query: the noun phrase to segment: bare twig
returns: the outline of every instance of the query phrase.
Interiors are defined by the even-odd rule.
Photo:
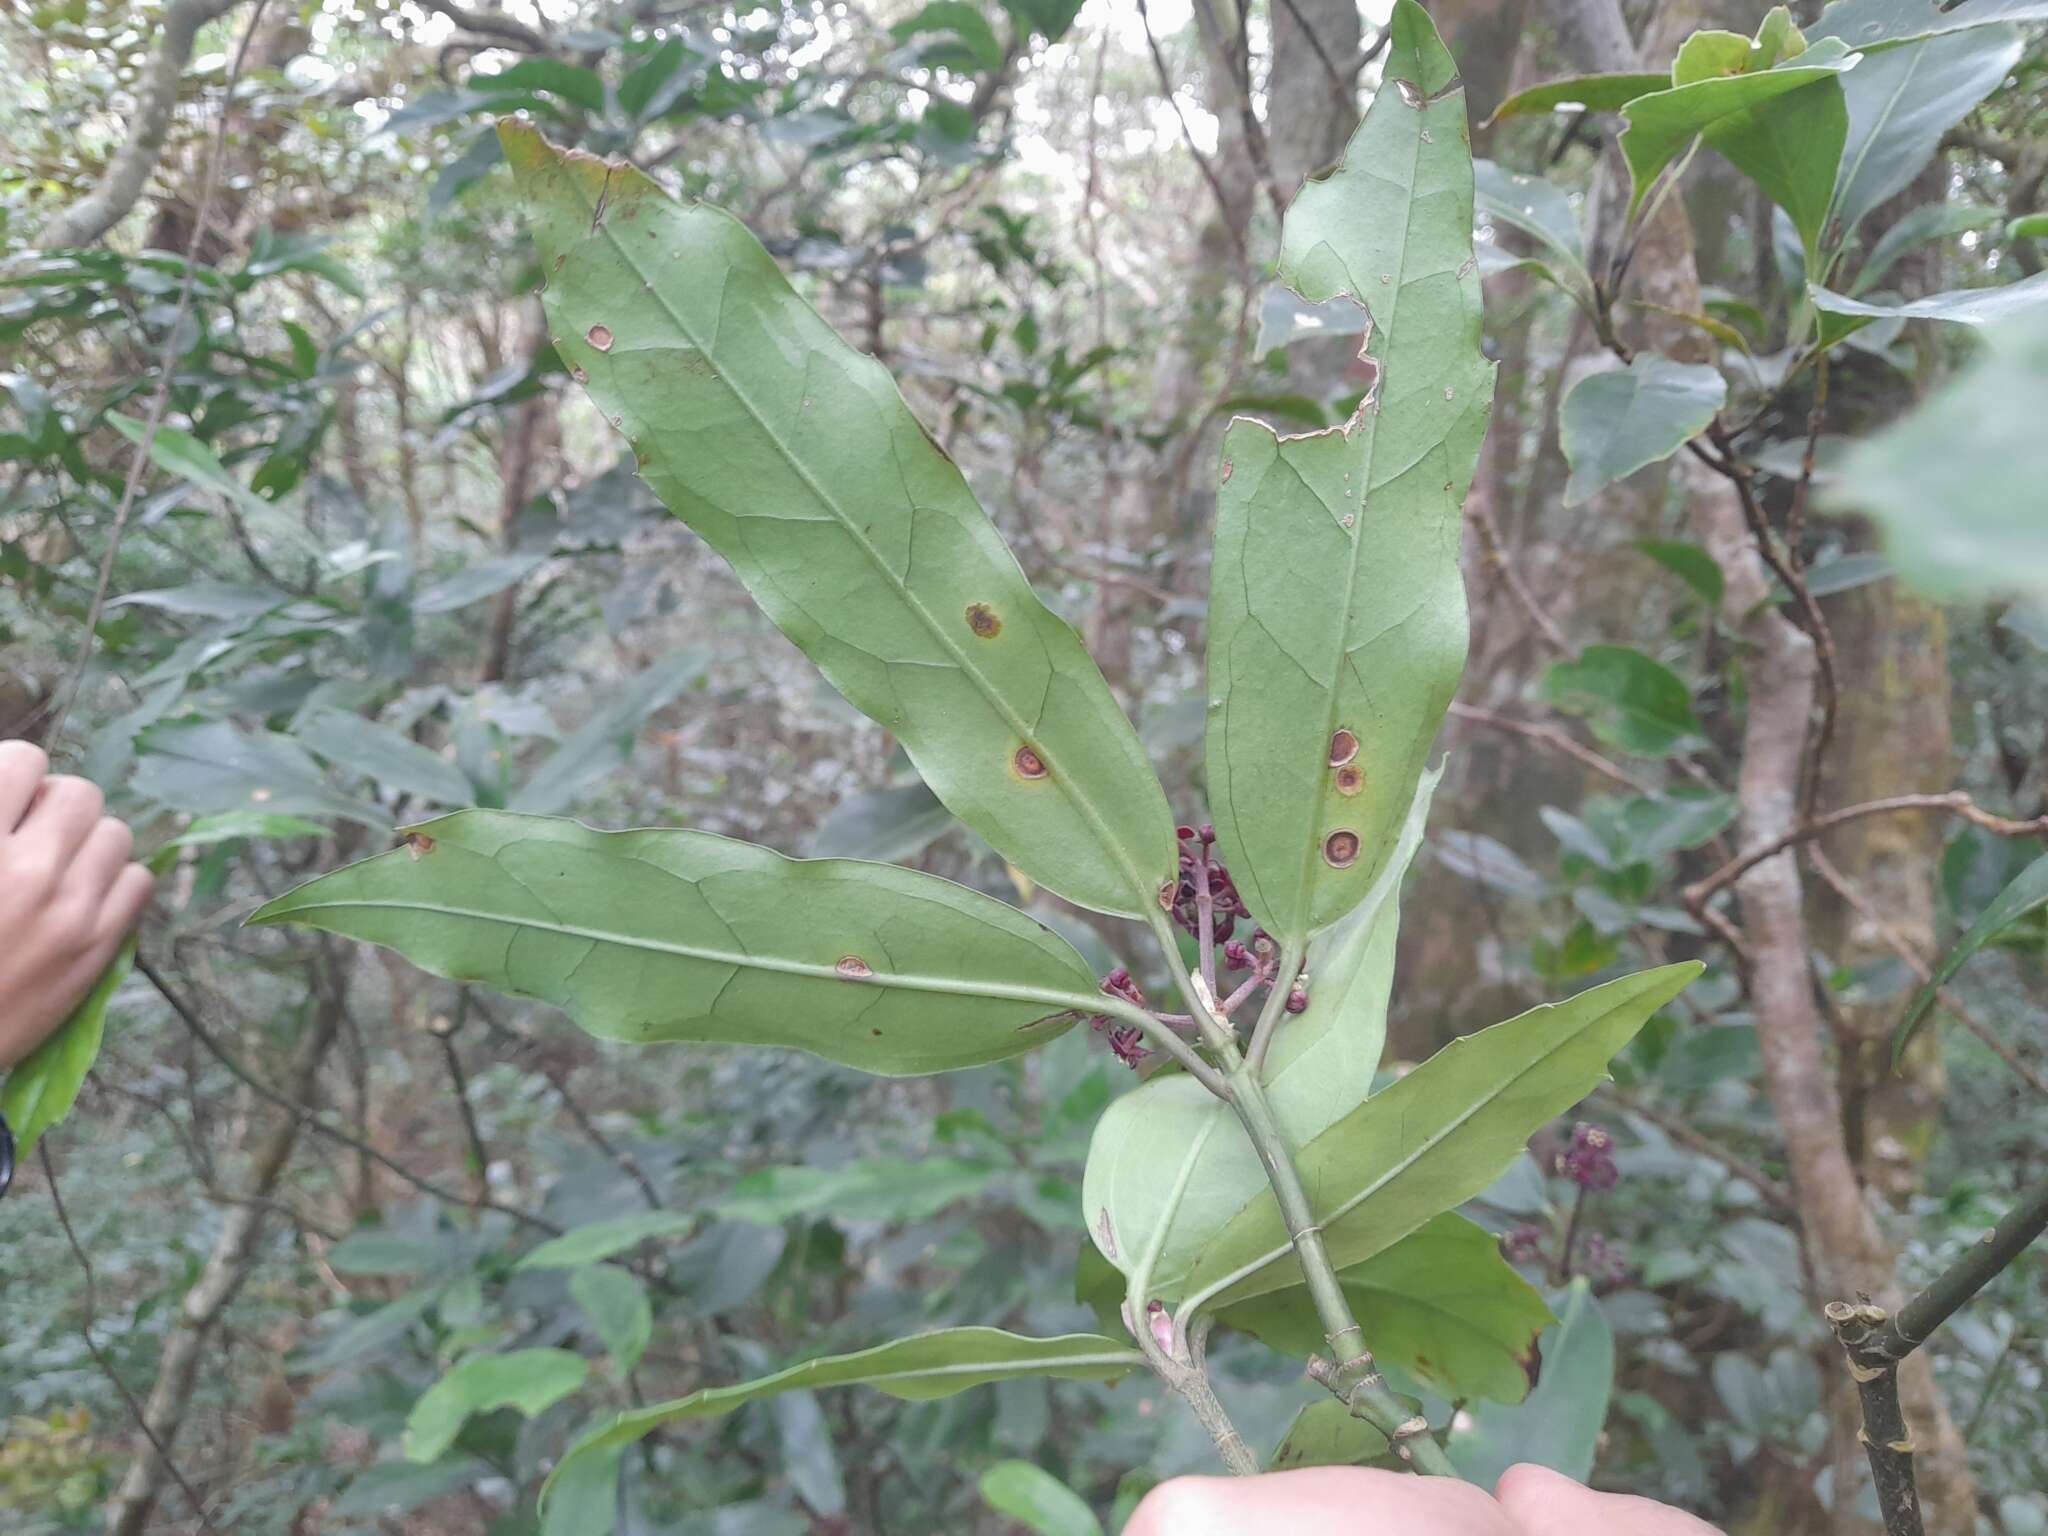
[[[1452,718],[1519,736],[1564,754],[1606,778],[1648,797],[1657,793],[1654,786],[1574,739],[1562,729],[1552,725],[1515,719],[1481,707],[1454,701],[1447,711]]]
[[[1502,534],[1492,508],[1490,496],[1484,493],[1468,498],[1468,509],[1479,536],[1485,563],[1527,615],[1544,643],[1560,654],[1571,655],[1574,649],[1556,622],[1539,603],[1519,572],[1507,558]]]
[[[95,1270],[70,1221],[48,1149],[46,1140],[37,1147],[54,1210],[83,1278],[81,1337],[100,1371],[116,1389],[138,1431],[148,1440],[164,1470],[181,1490],[202,1528],[216,1536],[222,1535],[208,1514],[203,1500],[177,1465],[166,1446],[149,1423],[143,1407],[93,1337],[92,1328],[97,1315]]]
[[[420,0],[423,8],[448,18],[462,30],[480,36],[491,37],[541,55],[553,53],[552,45],[545,35],[504,13],[467,10],[447,0]]]
[[[1191,127],[1181,106],[1158,40],[1152,29],[1146,0],[1138,0],[1138,12],[1162,94],[1172,109],[1180,125],[1184,141],[1217,202],[1222,224],[1236,247],[1241,261],[1248,264],[1250,259],[1243,232],[1239,227],[1236,214],[1213,164],[1196,143]]]
[[[1768,1206],[1781,1215],[1797,1215],[1797,1208],[1791,1190],[1718,1141],[1699,1132],[1682,1118],[1657,1109],[1622,1089],[1607,1084],[1603,1091],[1625,1111],[1655,1126],[1671,1140],[1722,1165],[1728,1172],[1753,1187]]]

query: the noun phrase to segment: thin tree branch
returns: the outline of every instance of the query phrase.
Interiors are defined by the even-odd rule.
[[[1162,94],[1174,112],[1182,131],[1183,139],[1216,200],[1223,225],[1237,249],[1241,261],[1248,265],[1250,258],[1243,231],[1238,225],[1237,217],[1213,164],[1196,143],[1189,122],[1180,104],[1158,40],[1152,29],[1146,0],[1138,0],[1138,12]]]
[[[1952,813],[2000,836],[2017,837],[2048,835],[2048,814],[2022,821],[2001,817],[1976,807],[1968,791],[1900,795],[1857,804],[1812,818],[1737,856],[1707,877],[1684,888],[1683,899],[1694,916],[1709,898],[1761,863],[1788,848],[1820,836],[1841,825],[1870,816],[1903,813]]]
[[[501,12],[468,11],[449,0],[419,0],[423,8],[448,18],[460,29],[478,36],[491,37],[533,53],[552,54],[553,48],[548,38],[538,31]]]
[[[1570,757],[1610,780],[1646,796],[1653,796],[1658,792],[1654,786],[1577,741],[1557,726],[1514,719],[1481,707],[1454,701],[1447,711],[1452,718],[1498,730],[1534,741]]]

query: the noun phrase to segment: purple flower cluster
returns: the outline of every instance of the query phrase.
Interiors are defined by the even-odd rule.
[[[1142,1031],[1135,1025],[1122,1023],[1107,1015],[1091,1016],[1091,1025],[1097,1033],[1105,1035],[1113,1054],[1126,1065],[1134,1069],[1151,1053],[1144,1044]],[[1145,997],[1126,967],[1117,967],[1101,980],[1100,990],[1109,995],[1118,997],[1140,1008],[1145,1007]]]
[[[1524,1224],[1502,1235],[1500,1242],[1503,1256],[1512,1264],[1540,1263],[1545,1257],[1546,1235],[1543,1229],[1533,1224]]]
[[[1194,844],[1192,851],[1184,846],[1179,856],[1180,876],[1167,901],[1163,892],[1162,905],[1168,905],[1175,920],[1189,934],[1199,936],[1199,895],[1205,882],[1211,901],[1213,937],[1219,944],[1231,939],[1237,919],[1251,916],[1226,868],[1211,855],[1216,833],[1212,825],[1204,824],[1198,828],[1179,826],[1176,833],[1182,844]],[[1232,969],[1248,968],[1232,963]]]
[[[1619,1172],[1613,1156],[1614,1138],[1602,1128],[1583,1122],[1575,1126],[1568,1147],[1556,1157],[1557,1170],[1587,1192],[1609,1191],[1618,1183]]]

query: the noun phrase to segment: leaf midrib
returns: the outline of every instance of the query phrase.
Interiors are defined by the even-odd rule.
[[[747,412],[782,457],[899,596],[1003,720],[1053,770],[1048,776],[1066,801],[1072,805],[1122,875],[1133,899],[1133,911],[1141,915],[1154,894],[1091,799],[1079,790],[1000,691],[968,658],[964,650],[883,558],[858,523],[825,488],[730,371],[720,370],[718,379]],[[707,361],[714,356],[606,219],[595,226],[676,327]],[[1031,602],[1039,602],[1020,570],[1018,576]],[[1047,663],[1050,677],[1060,673],[1048,650]],[[648,191],[659,198],[667,195],[649,180]],[[581,183],[569,176],[581,202]]]
[[[1102,998],[1054,989],[995,983],[978,983],[959,978],[875,969],[870,976],[849,978],[831,966],[620,933],[554,919],[545,921],[418,899],[329,898],[277,913],[278,918],[304,922],[309,915],[349,909],[422,913],[476,921],[516,929],[533,930],[679,958],[780,973],[854,986],[872,986],[938,994],[980,996],[1001,1000],[1048,1004],[1063,1012],[1091,1012],[1102,1006]]]

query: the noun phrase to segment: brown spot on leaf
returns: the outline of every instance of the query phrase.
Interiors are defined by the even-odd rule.
[[[405,845],[411,857],[415,861],[433,852],[436,846],[435,840],[427,835],[416,833],[409,833],[405,838]]]
[[[1222,462],[1220,480],[1226,484],[1231,478],[1234,471],[1234,463],[1226,457]]]
[[[1178,888],[1178,881],[1170,880],[1161,885],[1158,895],[1158,903],[1163,911],[1172,911],[1175,905]]]
[[[1340,728],[1333,733],[1330,741],[1328,761],[1331,767],[1340,767],[1352,761],[1358,753],[1359,743],[1354,733],[1348,729]]]
[[[848,954],[836,963],[835,970],[842,977],[849,979],[864,979],[872,977],[873,972],[870,966],[860,957]]]
[[[562,252],[557,255],[552,265],[552,269],[556,271],[561,270],[566,260],[566,252]]]
[[[1360,839],[1356,833],[1348,829],[1340,829],[1329,834],[1323,842],[1323,857],[1333,867],[1341,869],[1350,867],[1356,861],[1360,848]]]
[[[1001,620],[987,604],[977,602],[969,605],[965,610],[967,623],[974,634],[982,638],[993,638],[1000,633],[1002,626]]]
[[[613,334],[608,327],[600,323],[592,325],[587,332],[587,339],[590,345],[601,352],[609,352],[613,343]]]
[[[579,365],[571,366],[570,372],[572,379],[579,384],[588,383],[588,372]]]
[[[1362,770],[1355,764],[1347,764],[1335,769],[1335,784],[1340,794],[1348,797],[1357,795],[1364,787],[1365,777]]]
[[[1031,746],[1023,745],[1018,748],[1013,756],[1013,767],[1020,777],[1029,780],[1040,780],[1046,778],[1049,770],[1040,755]]]
[[[1105,1206],[1099,1213],[1096,1230],[1106,1256],[1114,1260],[1118,1257],[1118,1247],[1113,1223],[1109,1212]]]

